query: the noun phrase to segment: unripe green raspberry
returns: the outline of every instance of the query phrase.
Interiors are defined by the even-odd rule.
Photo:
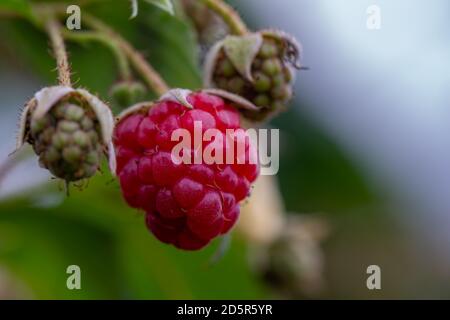
[[[33,145],[34,150],[39,157],[41,167],[48,169],[52,174],[69,182],[81,180],[93,176],[99,167],[103,150],[111,147],[112,130],[114,122],[110,109],[94,96],[81,89],[77,90],[67,87],[52,87],[44,89],[37,93],[35,97],[27,106],[22,116],[20,134],[18,144],[18,148],[26,141]]]
[[[53,147],[49,147],[45,152],[44,156],[42,157],[45,159],[44,163],[47,162],[55,162],[59,160],[61,156],[60,152],[55,148]]]
[[[281,86],[285,84],[287,82],[289,82],[289,79],[288,81],[283,73],[279,73],[271,78],[271,79],[273,86]]]
[[[228,88],[229,80],[226,78],[217,78],[216,81],[218,85],[218,87],[223,88]]]
[[[91,165],[95,165],[97,164],[99,160],[99,156],[97,151],[95,150],[90,150],[92,151],[88,152],[85,159],[87,164]]]
[[[95,130],[91,130],[87,132],[87,136],[88,135],[90,140],[92,144],[97,144],[99,140],[99,137],[96,131]]]
[[[35,134],[38,132],[42,131],[47,127],[50,125],[50,118],[48,117],[43,117],[39,119],[38,119],[32,123],[31,124],[31,131],[34,135]]]
[[[62,132],[58,132],[57,134],[53,135],[52,140],[52,145],[59,150],[63,149],[68,143],[69,145],[70,136],[68,133]]]
[[[66,107],[65,113],[65,117],[67,120],[74,121],[78,121],[82,120],[83,116],[84,116],[84,112],[83,108],[72,104],[71,104],[67,106]]]
[[[205,86],[221,89],[241,96],[247,100],[255,106],[254,110],[242,110],[243,115],[251,120],[265,120],[268,116],[285,109],[288,103],[292,99],[293,85],[294,81],[292,67],[298,67],[298,61],[300,53],[300,46],[293,37],[279,31],[262,31],[257,33],[240,36],[230,36],[212,48],[205,65]]]
[[[267,40],[262,44],[262,45],[258,55],[259,56],[265,59],[275,57],[279,55],[279,52],[277,43],[275,41]]]
[[[82,123],[90,122],[95,123],[96,119],[89,116],[93,112],[85,112],[85,106],[83,109],[83,104],[77,105],[73,102],[69,103],[65,102],[60,102],[59,104],[51,108],[45,116],[47,123],[54,124],[41,131],[35,131],[32,136],[35,145],[40,152],[38,154],[41,159],[41,163],[52,172],[55,176],[62,178],[67,181],[76,181],[85,178],[91,177],[95,172],[80,169],[86,162],[86,157],[90,152],[94,152],[98,153],[98,160],[101,155],[101,149],[97,148],[99,132],[92,130],[87,132],[82,129]],[[97,161],[94,165],[98,168],[101,162]],[[94,134],[90,135],[91,131]]]
[[[275,76],[280,74],[282,70],[282,65],[279,59],[277,58],[275,58],[265,59],[262,65],[262,68],[263,72],[269,76]]]
[[[82,148],[87,148],[92,145],[92,143],[89,136],[86,132],[79,130],[75,132],[72,137],[75,144]]]
[[[146,88],[141,82],[133,81],[123,81],[117,83],[112,87],[110,91],[110,95],[114,102],[118,104],[122,108],[129,107],[129,106],[141,101],[144,97],[146,92]]]
[[[59,120],[58,123],[57,128],[58,128],[60,132],[72,133],[79,129],[79,125],[77,122],[66,120]]]
[[[291,87],[285,84],[277,86],[271,89],[271,96],[276,100],[285,101],[290,99],[292,95],[291,92]]]
[[[86,117],[84,117],[80,122],[81,128],[86,131],[87,131],[93,128],[94,125],[93,122],[90,118]]]
[[[271,87],[272,83],[271,79],[268,76],[261,72],[255,72],[254,77],[254,81],[253,85],[255,90],[258,92],[264,92],[268,91]]]
[[[324,293],[325,276],[325,264],[323,250],[323,242],[329,238],[330,234],[330,226],[328,221],[314,215],[288,214],[285,218],[285,223],[282,227],[282,231],[273,240],[269,245],[261,246],[260,250],[253,251],[250,259],[252,267],[257,275],[263,280],[279,295],[283,298],[296,298],[301,299],[322,297]]]
[[[240,77],[236,76],[236,77],[231,78],[228,83],[228,87],[229,91],[230,91],[237,94],[241,94],[245,91],[244,90],[246,84],[244,80]]]
[[[96,171],[97,173],[98,168],[96,164],[92,165],[90,165],[86,163],[82,168],[80,172],[80,175],[91,176],[95,175]]]
[[[78,164],[83,161],[82,156],[82,152],[80,148],[76,146],[70,145],[64,148],[62,152],[63,159],[67,162],[71,164]]]
[[[218,73],[226,77],[230,77],[236,74],[236,71],[234,67],[231,62],[227,59],[222,60],[218,66]]]
[[[270,105],[271,98],[266,94],[260,94],[255,97],[254,102],[257,105]]]

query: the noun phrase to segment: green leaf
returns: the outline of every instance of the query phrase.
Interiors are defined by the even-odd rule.
[[[131,0],[132,13],[130,17],[130,19],[131,19],[135,18],[138,14],[139,7],[138,4],[138,0]]]
[[[172,15],[174,15],[174,7],[171,1],[172,0],[144,0],[147,2],[154,5],[163,10],[171,14]],[[135,18],[138,14],[139,9],[138,4],[138,0],[131,0],[132,10],[131,19]]]
[[[146,52],[145,44],[150,47],[148,56],[149,60],[162,75],[172,88],[196,89],[201,87],[201,76],[198,53],[198,48],[195,36],[189,24],[178,17],[170,15],[166,12],[159,10],[152,6],[144,7],[138,19],[141,32],[137,33],[139,37],[137,42],[139,51]]]
[[[171,0],[145,0],[145,1],[158,7],[163,10],[168,12],[172,15],[174,15],[174,7]]]
[[[228,299],[267,299],[266,291],[252,272],[247,262],[247,246],[243,240],[235,236],[229,250],[219,263],[211,265],[210,261],[217,249],[217,241],[200,252],[185,252],[159,242],[145,227],[145,216],[140,212],[129,208],[121,197],[118,182],[110,183],[111,177],[98,175],[90,181],[89,187],[81,191],[73,189],[69,198],[54,189],[46,196],[42,188],[27,197],[0,202],[0,265],[5,267],[26,285],[36,299]],[[67,290],[66,283],[67,276],[66,267],[73,264],[80,266],[82,290]],[[47,196],[63,200],[47,206],[42,204]]]
[[[0,3],[0,10],[4,10],[11,13],[20,15],[28,17],[32,17],[31,7],[29,1],[25,0],[2,0]]]
[[[79,219],[73,213],[70,218],[63,214],[70,215],[71,207],[60,207],[59,215],[52,212],[52,210],[30,207],[24,204],[16,203],[9,205],[2,205],[2,213],[0,217],[0,241],[2,245],[0,251],[0,264],[5,266],[21,279],[32,292],[33,297],[39,299],[99,299],[103,298],[116,299],[121,297],[122,287],[119,270],[112,264],[116,256],[115,245],[116,241],[115,234],[88,221]],[[73,264],[80,266],[82,271],[82,290],[76,291],[67,290],[66,283],[67,276],[66,271],[68,266]],[[81,250],[88,247],[90,250]]]

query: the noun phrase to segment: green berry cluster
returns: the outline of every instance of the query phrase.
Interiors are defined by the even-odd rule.
[[[292,90],[293,75],[289,65],[284,61],[285,53],[285,46],[283,41],[273,38],[265,37],[258,53],[252,64],[252,72],[253,82],[247,80],[240,74],[226,55],[223,49],[219,54],[216,66],[214,70],[213,81],[218,88],[228,91],[241,96],[250,101],[261,109],[258,113],[252,112],[248,112],[246,116],[255,120],[261,120],[265,118],[270,114],[283,110],[293,95]]]
[[[145,96],[146,92],[146,88],[142,83],[135,81],[125,81],[114,84],[110,91],[110,95],[115,103],[117,103],[121,108],[125,108],[134,104],[142,100]]]
[[[55,176],[68,181],[76,181],[93,176],[99,168],[102,150],[102,145],[100,141],[100,126],[92,110],[78,102],[68,100],[60,102],[43,116],[37,119],[32,119],[30,126],[30,141],[36,153],[39,157],[39,162],[42,167],[46,168]]]

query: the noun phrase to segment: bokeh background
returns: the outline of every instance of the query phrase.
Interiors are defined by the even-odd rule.
[[[52,180],[32,156],[11,167],[7,155],[13,150],[19,112],[24,103],[39,88],[55,82],[54,66],[45,35],[28,23],[0,16],[0,164],[2,180],[0,186],[0,298],[69,299],[202,299],[329,298],[347,299],[362,298],[450,298],[450,3],[445,0],[276,0],[236,0],[231,2],[253,29],[271,27],[283,29],[295,35],[303,45],[303,63],[309,70],[299,72],[296,87],[296,97],[289,111],[272,121],[270,126],[281,130],[280,172],[277,177],[286,212],[308,218],[318,217],[327,227],[327,235],[302,249],[303,261],[314,260],[293,269],[305,278],[314,273],[307,267],[320,269],[320,286],[310,291],[317,277],[305,281],[294,290],[278,279],[261,271],[254,259],[262,252],[238,232],[234,232],[227,250],[217,259],[220,239],[201,252],[183,252],[159,243],[146,231],[141,214],[128,208],[121,199],[118,184],[106,170],[81,190],[74,188],[67,198],[60,182]],[[116,28],[140,50],[173,87],[197,88],[201,86],[201,56],[206,44],[199,49],[195,23],[179,12],[173,17],[155,7],[142,3],[138,17],[130,22],[128,1],[97,0],[86,8]],[[117,79],[116,65],[110,51],[94,43],[87,46],[69,44],[70,55],[77,82],[108,100],[108,90]],[[73,264],[80,265],[82,272],[82,290],[69,291],[66,287],[66,267]],[[381,266],[383,289],[370,291],[366,286],[366,268],[373,264]],[[369,5],[377,5],[381,11],[381,30],[369,30],[366,25]]]

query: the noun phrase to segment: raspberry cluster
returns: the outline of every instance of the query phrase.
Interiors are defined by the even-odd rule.
[[[266,36],[251,66],[251,70],[253,83],[241,75],[227,56],[223,48],[218,54],[216,65],[214,69],[213,80],[216,86],[221,89],[234,93],[243,97],[250,101],[261,109],[259,113],[250,112],[244,113],[245,116],[254,120],[260,120],[265,118],[269,114],[283,110],[293,95],[292,90],[293,75],[289,65],[285,62],[286,50],[286,44],[282,38],[268,37]]]
[[[73,99],[67,99],[66,101],[62,101],[54,106],[45,114],[41,117],[32,120],[29,125],[30,129],[29,140],[39,158],[39,162],[42,167],[46,168],[55,176],[68,181],[77,181],[81,179],[92,177],[99,168],[102,151],[102,145],[99,143],[101,134],[98,122],[94,112],[87,106]]]
[[[255,181],[259,173],[259,166],[248,161],[239,162],[238,158],[244,156],[248,159],[254,150],[250,139],[245,140],[245,155],[234,152],[235,156],[231,164],[179,163],[173,161],[172,150],[177,141],[172,141],[171,137],[174,130],[184,128],[194,135],[194,122],[201,121],[203,133],[209,129],[218,129],[224,137],[227,129],[240,129],[240,119],[236,110],[224,102],[222,98],[204,93],[193,93],[186,98],[193,109],[175,101],[164,99],[154,104],[149,108],[143,108],[126,116],[117,124],[114,136],[117,156],[117,170],[123,194],[129,205],[146,211],[146,223],[149,230],[161,241],[186,250],[197,250],[205,246],[214,238],[229,231],[237,221],[240,211],[239,203],[249,195],[251,183]],[[226,153],[227,144],[218,143]],[[183,150],[192,154],[200,150]],[[203,150],[211,143],[215,142],[203,143]]]

